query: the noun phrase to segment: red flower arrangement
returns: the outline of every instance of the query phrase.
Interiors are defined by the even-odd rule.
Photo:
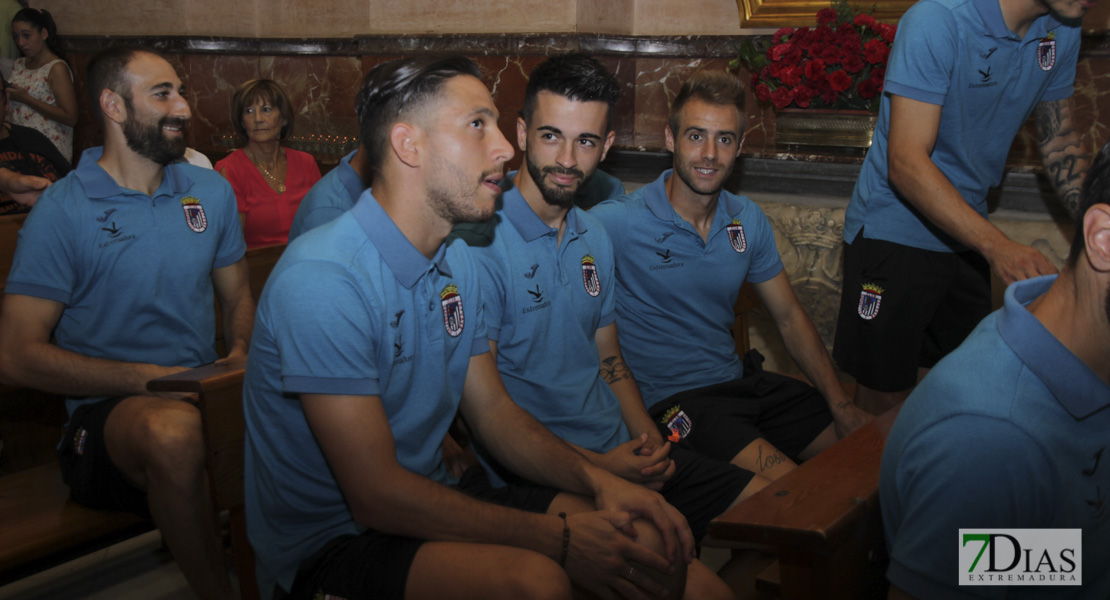
[[[757,98],[764,103],[770,102],[778,109],[790,107],[878,110],[887,61],[897,26],[877,22],[873,17],[847,4],[847,0],[836,0],[828,7],[817,12],[817,27],[781,28],[774,34],[769,45],[761,48],[748,39],[741,47],[740,55],[734,66],[742,64],[752,73],[751,86]]]

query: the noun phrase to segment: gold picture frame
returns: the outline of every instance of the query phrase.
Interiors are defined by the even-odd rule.
[[[742,28],[764,28],[794,26],[815,26],[816,12],[831,5],[828,0],[737,0]],[[868,13],[881,22],[895,23],[908,8],[913,5],[915,0],[877,0],[873,2],[863,0],[857,4]]]

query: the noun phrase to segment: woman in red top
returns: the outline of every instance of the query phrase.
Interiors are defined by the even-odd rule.
[[[313,157],[306,153],[282,147],[279,143],[287,137],[292,129],[294,116],[288,97],[280,85],[270,79],[255,79],[242,84],[232,98],[232,119],[238,133],[247,140],[247,144],[217,163],[215,167],[231,184],[235,193],[248,247],[286,243],[291,225],[299,204],[307,192],[322,177]]]

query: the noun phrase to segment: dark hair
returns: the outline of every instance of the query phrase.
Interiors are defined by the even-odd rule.
[[[736,76],[725,72],[713,71],[698,71],[683,83],[679,92],[672,103],[669,119],[669,124],[672,134],[677,136],[679,127],[678,116],[685,104],[691,100],[696,99],[712,105],[731,105],[736,107],[743,123],[746,118],[745,105],[745,90],[743,85]],[[739,134],[744,135],[742,130]]]
[[[60,58],[65,59],[64,48],[64,43],[57,31],[57,27],[53,18],[47,10],[43,9],[28,8],[24,8],[16,12],[9,25],[18,22],[24,22],[28,23],[39,31],[46,30],[48,34],[46,42],[47,47],[56,55]]]
[[[611,130],[612,115],[620,95],[620,85],[614,76],[610,73],[594,58],[582,53],[572,53],[549,57],[532,71],[526,88],[524,104],[520,114],[529,125],[535,109],[539,92],[548,91],[577,102],[601,101],[607,104],[608,108],[606,125],[607,130]]]
[[[128,65],[138,54],[147,54],[165,59],[159,53],[149,50],[132,47],[112,47],[102,51],[95,55],[86,68],[86,91],[91,110],[103,127],[104,117],[100,108],[99,99],[103,89],[109,89],[119,94],[127,102],[131,102],[131,91],[125,77]]]
[[[242,116],[244,110],[252,106],[261,100],[277,109],[286,122],[280,132],[279,139],[285,140],[294,127],[294,116],[288,96],[280,84],[270,79],[261,78],[251,80],[244,83],[237,89],[232,98],[231,109],[232,122],[235,130],[244,140],[248,139]]]
[[[1100,150],[1091,165],[1083,185],[1077,214],[1075,218],[1075,232],[1067,261],[1067,265],[1075,267],[1081,253],[1086,249],[1083,223],[1086,212],[1095,204],[1110,204],[1110,142],[1107,142]]]
[[[375,66],[367,74],[363,81],[358,97],[356,111],[359,115],[361,140],[367,152],[368,163],[373,172],[380,172],[386,153],[389,131],[394,124],[422,107],[430,100],[436,97],[444,83],[455,76],[466,75],[481,78],[481,70],[470,60],[460,56],[422,57],[392,60]]]

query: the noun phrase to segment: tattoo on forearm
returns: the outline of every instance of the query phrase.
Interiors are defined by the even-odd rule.
[[[1058,135],[1062,125],[1063,117],[1060,101],[1048,101],[1039,103],[1035,111],[1035,119],[1039,135],[1038,143],[1042,150]]]
[[[632,375],[631,371],[624,361],[615,356],[611,356],[601,360],[600,373],[601,377],[610,385],[624,379],[631,379]]]
[[[844,409],[848,408],[851,404],[851,402],[846,400],[842,401],[838,404],[836,406],[837,409]]]
[[[783,455],[781,451],[776,450],[765,457],[763,453],[763,446],[761,443],[758,447],[758,463],[760,471],[766,471],[780,464],[784,464],[787,462],[787,458]]]

